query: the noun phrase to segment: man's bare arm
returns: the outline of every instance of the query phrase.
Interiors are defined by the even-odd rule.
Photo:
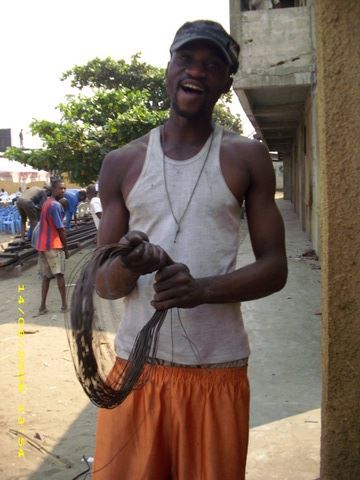
[[[98,246],[102,246],[112,244],[117,244],[120,240],[128,231],[128,214],[122,194],[121,189],[122,176],[119,170],[119,164],[121,164],[121,157],[118,150],[107,155],[104,159],[100,174],[99,183],[101,194],[101,202],[103,210],[97,238]],[[134,287],[139,275],[126,269],[122,263],[120,258],[116,258],[108,261],[99,269],[96,279],[96,288],[99,295],[105,298],[111,299],[120,298],[128,294]]]
[[[164,250],[149,243],[146,235],[141,232],[128,232],[128,224],[129,214],[124,201],[122,187],[125,182],[129,154],[125,148],[125,153],[118,151],[111,152],[104,160],[100,175],[99,183],[103,210],[98,235],[98,246],[121,243],[133,247],[133,251],[124,258],[117,257],[104,263],[98,272],[96,279],[96,288],[99,295],[105,298],[112,299],[120,298],[130,293],[135,286],[140,275],[154,271],[167,262]]]
[[[69,256],[69,254],[67,244],[67,240],[66,233],[64,228],[59,228],[61,229],[57,229],[60,239],[63,245],[63,249],[65,254],[65,257],[68,258]]]

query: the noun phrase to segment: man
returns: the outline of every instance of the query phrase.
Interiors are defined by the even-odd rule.
[[[7,199],[8,195],[9,196],[8,192],[3,189],[5,188],[1,188],[0,195],[0,199],[3,200]]]
[[[286,282],[287,272],[283,222],[274,200],[275,178],[268,150],[261,142],[241,137],[212,124],[213,108],[221,95],[229,91],[238,66],[239,46],[219,24],[209,21],[185,23],[178,31],[170,48],[171,58],[166,71],[166,86],[171,105],[169,118],[164,125],[123,147],[108,154],[103,163],[100,178],[100,191],[103,210],[98,240],[99,246],[119,242],[134,247],[125,258],[110,259],[97,272],[96,289],[102,297],[113,299],[126,296],[123,316],[115,341],[118,366],[123,365],[141,328],[156,310],[170,309],[161,330],[156,354],[145,373],[147,381],[143,387],[136,390],[117,408],[99,410],[93,479],[98,480],[173,479],[184,480],[244,480],[248,438],[249,394],[247,371],[249,347],[240,309],[240,302],[263,297],[281,289]],[[236,269],[241,207],[244,198],[248,223],[255,259],[253,263]]]
[[[20,186],[18,189],[19,190],[14,193],[10,195],[11,202],[14,206],[15,205],[18,198],[22,195],[22,190]]]
[[[23,129],[21,129],[19,134],[20,148],[24,148],[24,146],[23,139],[24,141]]]
[[[102,208],[100,198],[98,197],[96,187],[93,183],[87,187],[86,192],[89,203],[89,208],[95,225],[97,229],[99,228],[100,218],[101,220]]]
[[[25,240],[26,225],[27,219],[29,219],[30,227],[28,239],[31,240],[32,231],[33,231],[38,221],[40,216],[40,212],[43,204],[47,198],[47,192],[46,187],[42,188],[38,187],[30,187],[24,191],[20,197],[16,200],[16,205],[21,217],[21,238]]]
[[[86,200],[86,191],[82,189],[83,190],[71,189],[66,189],[64,196],[68,203],[68,207],[65,212],[65,227],[68,231],[71,227],[71,223],[72,217],[74,217],[75,227],[77,227],[77,208],[79,203]]]
[[[63,208],[59,202],[64,197],[65,187],[64,182],[59,179],[54,179],[51,183],[51,195],[47,200],[42,207],[36,248],[39,252],[39,264],[42,281],[41,303],[38,313],[41,315],[47,313],[46,300],[51,279],[55,277],[62,301],[61,311],[66,312],[67,308],[64,273],[65,271],[65,259],[69,257],[67,246],[66,236],[62,220],[63,216]]]
[[[6,191],[2,188],[0,192],[0,203],[6,204],[10,202],[8,201],[11,201],[11,197],[7,191]]]

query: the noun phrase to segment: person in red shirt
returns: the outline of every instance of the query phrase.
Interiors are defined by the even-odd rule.
[[[60,179],[54,179],[51,184],[51,190],[52,194],[43,205],[41,212],[38,237],[36,244],[36,248],[39,253],[39,265],[42,281],[41,304],[39,310],[39,314],[43,314],[47,313],[46,302],[47,295],[51,279],[55,277],[61,297],[62,303],[61,311],[66,312],[67,308],[64,273],[65,271],[65,259],[69,256],[67,247],[66,236],[63,221],[63,208],[58,201],[64,197],[65,187],[64,182]]]

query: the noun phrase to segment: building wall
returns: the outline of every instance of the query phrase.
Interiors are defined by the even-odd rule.
[[[312,243],[313,248],[320,254],[320,242],[318,192],[319,178],[317,139],[316,106],[315,95],[310,92],[308,98],[306,99],[304,112],[300,119],[292,152],[284,161],[284,198],[291,200],[294,205],[295,212],[299,215],[299,219],[303,229],[307,234]]]
[[[310,225],[309,225],[313,247],[321,258],[320,226],[319,211],[319,162],[318,149],[317,126],[317,106],[314,92],[312,92],[309,101],[310,101],[311,107],[309,114],[309,127],[308,138],[309,136],[308,146],[311,157],[311,169],[310,184],[311,192],[311,214]]]
[[[305,103],[304,122],[304,147],[305,177],[304,200],[305,230],[310,240],[313,238],[312,225],[313,196],[312,171],[312,165],[313,161],[312,154],[312,136],[311,132],[312,128],[312,118],[311,111],[312,107],[311,102],[311,97],[310,94]]]
[[[0,181],[0,188],[4,188],[9,194],[17,192],[20,186],[21,186],[19,183],[10,181]],[[31,187],[35,186],[42,187],[47,183],[43,181],[36,181],[38,182],[34,182],[26,183],[26,184],[24,188]],[[64,180],[66,188],[83,188],[78,185],[79,184],[69,182],[66,178]]]
[[[294,205],[295,212],[299,215],[299,219],[301,223],[303,230],[305,230],[306,221],[305,220],[305,166],[304,143],[304,118],[302,117],[299,122],[299,123],[293,148],[292,179],[292,201]]]
[[[284,190],[284,199],[289,200],[291,200],[292,185],[291,178],[291,166],[292,158],[291,154],[287,154],[283,156],[283,160]]]
[[[360,90],[359,86],[360,72],[360,0],[317,0],[315,8],[317,59],[317,88],[318,140],[320,167],[320,198],[323,313],[323,378],[321,480],[358,480],[360,476],[360,382],[359,374],[360,358],[360,144]]]
[[[285,85],[292,85],[309,84],[312,59],[311,22],[308,8],[299,8],[251,11],[247,12],[241,12],[237,0],[230,0],[231,21],[231,30],[234,36],[242,39],[242,47],[240,53],[240,68],[236,80],[238,88],[250,86],[254,87],[274,84],[278,87],[281,82]]]
[[[9,194],[16,193],[21,185],[18,183],[10,181],[1,181],[0,184],[0,188],[4,188]],[[25,188],[34,186],[43,187],[45,184],[45,182],[41,181],[37,182],[31,182],[26,184]]]

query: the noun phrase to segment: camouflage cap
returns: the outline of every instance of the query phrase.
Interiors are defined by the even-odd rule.
[[[170,52],[172,53],[188,43],[197,40],[205,40],[210,42],[217,46],[223,54],[230,67],[230,73],[236,73],[239,65],[238,58],[240,50],[240,46],[226,31],[219,23],[209,20],[198,20],[191,22],[187,22],[179,28],[175,35],[173,42],[170,48]]]

